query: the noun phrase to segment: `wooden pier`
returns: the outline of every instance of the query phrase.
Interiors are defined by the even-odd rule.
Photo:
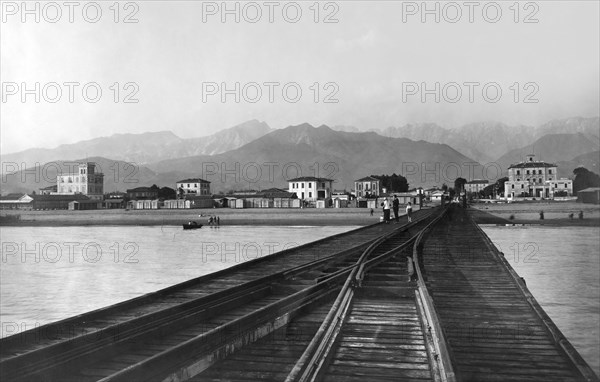
[[[377,224],[334,236],[242,264],[109,307],[50,324],[0,340],[0,378],[4,381],[319,381],[554,381],[595,381],[599,379],[532,297],[525,285],[464,209],[453,206],[417,211],[411,224]]]

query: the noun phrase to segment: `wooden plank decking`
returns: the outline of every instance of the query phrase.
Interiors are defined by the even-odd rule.
[[[515,272],[463,209],[455,208],[432,229],[424,243],[422,257],[426,282],[448,342],[458,380],[471,381],[566,381],[597,380],[591,371],[537,304]],[[583,362],[581,369],[576,365]]]

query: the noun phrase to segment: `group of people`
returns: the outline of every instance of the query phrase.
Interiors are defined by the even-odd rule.
[[[394,198],[391,203],[391,207],[388,198],[384,198],[383,202],[381,204],[383,211],[384,215],[383,219],[386,224],[390,224],[389,223],[391,219],[390,206],[394,213],[395,222],[398,223],[399,221],[399,210],[400,204],[399,200],[395,194]],[[409,201],[406,207],[406,213],[408,223],[412,222],[412,205]],[[373,214],[373,210],[371,210],[371,215]]]
[[[208,225],[211,226],[213,225],[218,226],[220,225],[220,217],[215,215],[213,216],[209,216],[208,221]]]
[[[578,217],[581,221],[584,217],[584,214],[582,210],[580,210],[578,214]],[[543,210],[539,212],[539,218],[540,220],[544,220],[544,212]],[[574,213],[569,213],[568,216],[570,220],[573,220],[574,216]],[[514,215],[511,215],[510,220],[514,219]]]

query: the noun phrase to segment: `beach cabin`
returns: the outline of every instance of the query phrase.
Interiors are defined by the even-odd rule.
[[[89,199],[91,200],[78,200],[72,201],[68,203],[68,210],[94,210],[99,208],[99,205],[102,205],[102,202],[97,200],[93,200]]]
[[[577,202],[583,203],[596,204],[600,204],[600,188],[598,187],[591,187],[577,192]]]
[[[120,198],[108,198],[110,199],[105,199],[103,203],[103,207],[107,209],[120,209],[125,208],[125,203],[124,199]]]
[[[33,209],[40,210],[46,210],[65,209],[65,210],[69,208],[69,203],[73,201],[78,201],[91,200],[88,196],[81,194],[75,194],[73,195],[30,195],[33,199]]]
[[[347,201],[342,201],[339,197],[338,199],[337,197],[333,199],[333,207],[335,208],[339,208],[346,207],[347,205]]]
[[[263,200],[267,201],[266,205],[269,207],[278,208],[300,208],[301,201],[298,199],[296,194],[285,190],[276,188],[273,188],[262,191]]]
[[[142,200],[133,200],[129,202],[130,209],[138,210],[139,209],[143,209],[144,207],[144,201]]]
[[[0,209],[33,209],[33,203],[32,205],[33,198],[26,194],[13,193],[0,197]]]
[[[215,202],[211,196],[205,195],[186,195],[185,200],[190,202],[189,203],[190,208],[212,208],[215,206]]]
[[[406,192],[408,193],[399,193],[393,194],[397,196],[401,205],[406,205],[410,202],[413,205],[418,205],[419,203],[419,195],[415,193],[410,193]],[[393,201],[393,196],[392,199]]]

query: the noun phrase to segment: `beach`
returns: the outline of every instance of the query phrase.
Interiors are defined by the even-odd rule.
[[[140,210],[109,209],[77,211],[63,210],[42,211],[18,210],[0,211],[1,226],[109,226],[113,225],[132,226],[168,226],[179,225],[194,221],[206,225],[210,216],[219,216],[221,225],[308,226],[356,226],[367,225],[379,222],[382,212],[380,208],[375,210],[372,217],[368,208],[328,208],[324,209],[308,208],[299,209],[255,208],[242,209],[220,208],[208,209],[174,209]],[[526,224],[572,226],[600,226],[600,206],[573,202],[531,202],[527,203],[476,203],[470,205],[477,222],[481,224]],[[539,219],[539,211],[544,211],[544,220]],[[579,211],[583,211],[583,219],[578,218]],[[19,220],[6,218],[19,215]],[[400,215],[404,216],[404,208],[400,208]],[[572,213],[573,219],[568,217]],[[434,206],[423,206],[429,208]]]
[[[540,201],[538,202],[496,203],[479,203],[471,204],[470,208],[476,211],[475,215],[478,223],[483,224],[523,224],[546,225],[569,226],[600,226],[600,205],[586,204],[569,201],[570,202]],[[578,215],[581,210],[583,213],[583,219],[579,219]],[[543,211],[544,219],[540,219],[540,211]],[[497,217],[503,220],[498,222]],[[573,213],[573,218],[568,217]]]
[[[273,208],[265,209],[240,209],[221,208],[217,209],[184,209],[128,210],[118,209],[75,211],[65,210],[41,211],[2,211],[0,214],[3,218],[1,225],[8,226],[103,226],[118,225],[129,226],[133,225],[142,226],[171,226],[184,224],[193,221],[206,225],[210,216],[219,216],[221,225],[306,226],[362,226],[377,223],[382,215],[382,209],[376,209],[372,217],[368,208],[344,208],[336,209],[332,208],[322,209],[311,208],[297,209],[277,209]],[[20,220],[6,219],[7,215],[20,215]],[[399,213],[405,214],[402,208]]]

